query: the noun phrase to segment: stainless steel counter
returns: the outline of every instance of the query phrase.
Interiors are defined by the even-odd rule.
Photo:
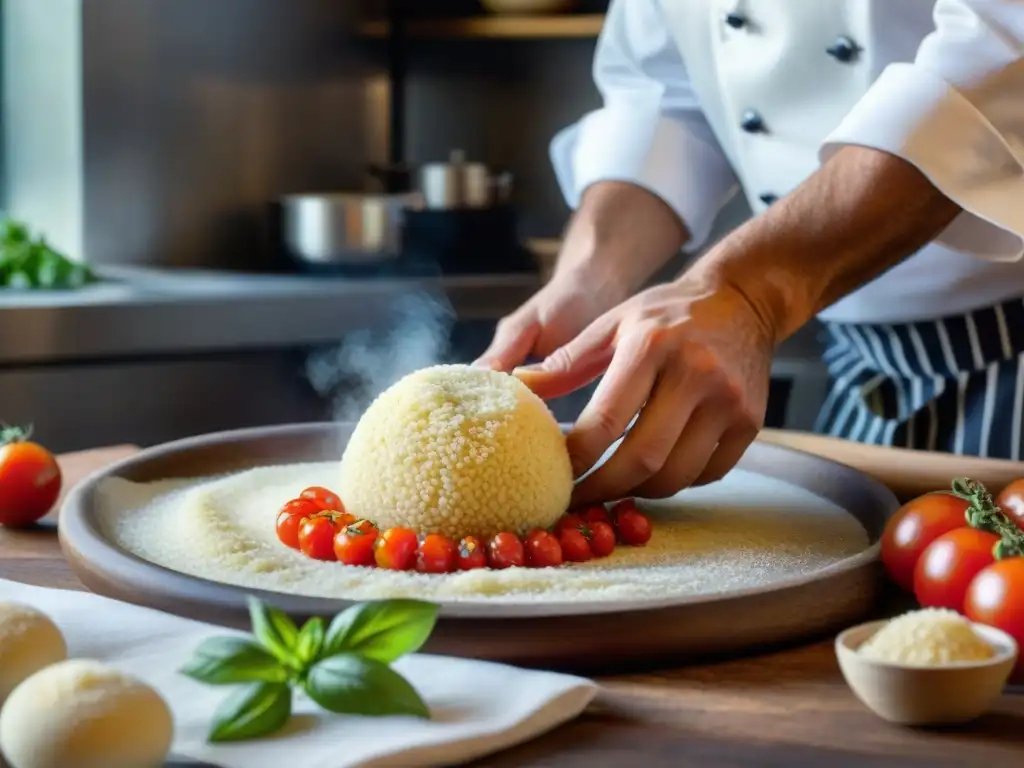
[[[449,304],[459,320],[494,320],[515,307],[539,287],[539,278],[532,275],[473,276],[428,280],[355,280],[293,276],[270,276],[184,270],[167,271],[131,268],[108,268],[103,275],[118,280],[73,292],[0,292],[0,365],[19,365],[92,359],[293,347],[337,342],[352,330],[387,326],[401,296],[424,295]]]
[[[520,304],[540,286],[540,278],[530,275],[481,276],[425,280],[356,280],[110,267],[103,274],[118,280],[74,293],[0,293],[0,421],[35,424],[37,436],[55,450],[72,450],[102,443],[131,442],[150,444],[198,433],[256,425],[329,418],[337,412],[309,378],[306,355],[311,348],[326,350],[365,331],[410,329],[405,349],[421,345],[403,299],[428,297],[449,308],[457,322],[448,359],[465,362],[480,352],[490,336],[493,322]],[[823,396],[825,381],[812,328],[780,347],[773,375],[790,386],[785,424],[807,429]],[[571,421],[590,394],[586,390],[552,404],[558,417]],[[374,378],[392,363],[386,351],[377,351],[364,361],[359,376]]]
[[[0,292],[0,365],[32,364],[100,358],[289,347],[334,343],[354,329],[386,327],[393,317],[396,301],[405,296],[424,295],[448,304],[459,320],[495,321],[527,299],[541,284],[540,278],[531,274],[452,277],[437,279],[388,280],[256,275],[194,270],[164,270],[137,268],[107,268],[102,273],[112,281],[74,292]],[[781,346],[778,361],[783,366],[816,360],[818,348],[813,329],[806,329]]]

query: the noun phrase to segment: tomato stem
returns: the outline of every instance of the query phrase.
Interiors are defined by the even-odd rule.
[[[968,526],[997,535],[1000,539],[994,547],[993,554],[996,559],[1011,557],[1024,556],[1024,532],[1018,528],[994,501],[991,495],[982,483],[966,478],[957,478],[952,481],[952,495],[969,502],[965,515]]]
[[[23,428],[9,425],[0,421],[0,445],[8,445],[8,444],[28,441],[31,437],[33,430],[33,425]]]

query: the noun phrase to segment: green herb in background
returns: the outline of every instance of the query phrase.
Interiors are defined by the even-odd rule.
[[[372,716],[408,715],[429,718],[429,709],[411,684],[388,666],[395,660],[422,647],[437,624],[438,605],[414,600],[391,600],[357,604],[339,614],[326,627],[323,618],[312,618],[299,629],[285,613],[250,597],[249,608],[254,637],[216,637],[203,641],[180,672],[196,680],[211,685],[243,685],[224,701],[215,714],[208,737],[211,742],[236,741],[268,735],[284,727],[291,715],[293,689],[300,688],[323,709],[336,713]]]
[[[0,223],[0,288],[35,289],[74,289],[96,281],[96,276],[86,265],[72,261],[49,246],[42,237],[33,238],[26,225],[9,219],[2,219]]]

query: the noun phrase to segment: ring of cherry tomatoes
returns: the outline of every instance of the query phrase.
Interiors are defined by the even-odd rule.
[[[971,502],[950,492],[934,492],[914,499],[901,507],[888,522],[881,541],[882,562],[891,579],[902,588],[913,593],[922,607],[941,607],[958,611],[973,621],[1003,630],[1024,646],[1024,557],[1014,556],[997,560],[994,550],[1001,536],[970,526],[966,515]],[[1008,485],[994,502],[1007,522],[1010,535],[1018,528],[1024,535],[1024,478]]]
[[[376,567],[392,570],[439,574],[483,568],[502,569],[513,567],[556,567],[568,562],[582,562],[611,555],[617,544],[642,547],[651,539],[652,524],[631,499],[620,501],[609,510],[600,504],[566,514],[552,530],[534,529],[524,539],[512,532],[501,532],[485,543],[476,537],[468,535],[457,542],[445,536],[431,533],[421,538],[413,530],[397,527],[381,531],[372,521],[357,518],[346,511],[340,498],[325,487],[310,487],[284,505],[278,514],[275,530],[281,542],[313,559],[339,562],[346,565]]]

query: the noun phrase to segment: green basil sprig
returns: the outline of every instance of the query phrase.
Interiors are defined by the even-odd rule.
[[[85,264],[72,261],[49,245],[43,237],[34,237],[25,224],[5,217],[0,219],[0,288],[33,289],[75,289],[98,280],[96,276]]]
[[[372,716],[404,715],[429,718],[429,708],[410,683],[388,665],[403,656],[421,649],[436,625],[438,605],[406,599],[371,602],[355,605],[337,615],[328,625],[319,617],[310,618],[300,629],[285,613],[254,598],[248,600],[253,637],[213,637],[202,642],[179,672],[204,684],[241,686],[216,710],[208,737],[209,742],[238,741],[268,735],[281,729],[291,717],[293,690],[301,689],[322,708],[333,713]]]

